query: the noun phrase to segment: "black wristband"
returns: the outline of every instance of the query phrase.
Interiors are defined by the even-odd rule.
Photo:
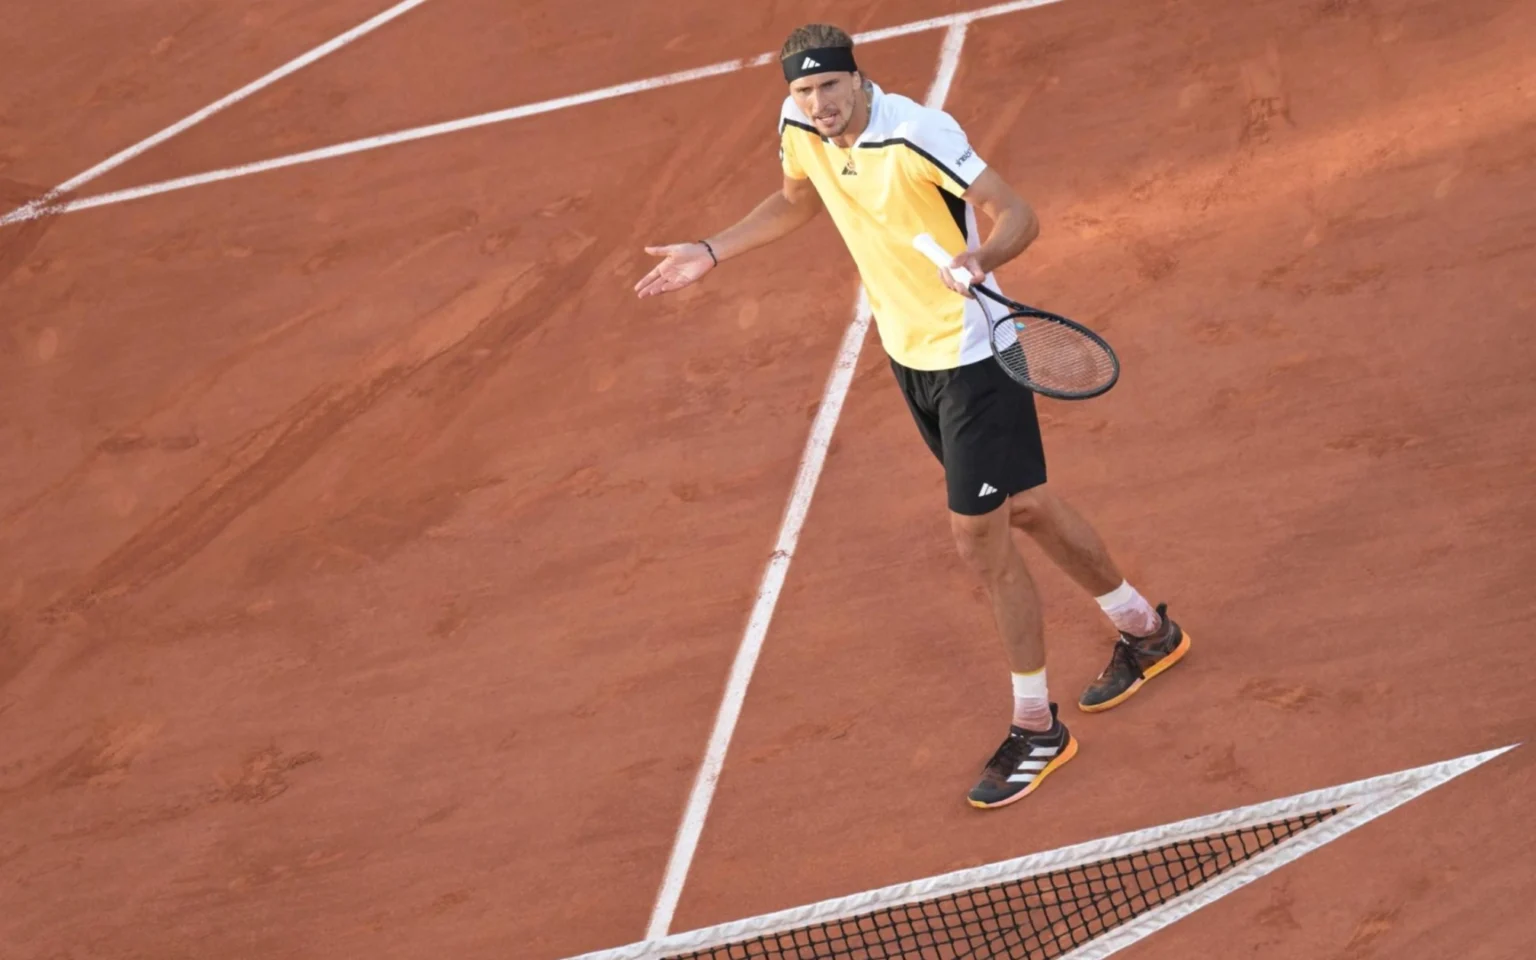
[[[711,257],[714,266],[718,266],[719,261],[711,246],[706,239],[697,241],[704,246]]]

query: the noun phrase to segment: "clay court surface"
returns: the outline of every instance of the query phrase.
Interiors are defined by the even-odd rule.
[[[851,262],[827,219],[669,299],[634,300],[645,244],[689,240],[729,223],[779,183],[773,127],[784,84],[770,65],[358,154],[0,227],[0,954],[8,958],[558,958],[640,939],[858,286]],[[1529,655],[1536,608],[1536,6],[1516,0],[1067,0],[970,24],[946,106],[1041,215],[1043,239],[1000,276],[1014,295],[1090,322],[1120,350],[1126,374],[1112,393],[1084,404],[1041,403],[1054,485],[1094,519],[1143,591],[1167,601],[1198,642],[1185,663],[1120,710],[1071,721],[1083,753],[1026,803],[985,815],[962,802],[1007,716],[1007,681],[988,613],[949,543],[940,470],[923,448],[870,333],[672,927],[689,929],[1511,744],[1536,736]],[[82,197],[758,54],[810,19],[866,31],[972,8],[943,1],[735,4],[433,0],[90,183]],[[1527,745],[1137,944],[1125,957],[1515,958],[1536,938],[1536,748]],[[0,176],[8,211],[380,11],[381,1],[97,4],[10,4],[0,52]],[[1056,696],[1069,703],[1103,663],[1109,637],[1097,608],[1038,557]],[[934,79],[943,29],[861,46],[860,61],[885,88],[921,98]]]

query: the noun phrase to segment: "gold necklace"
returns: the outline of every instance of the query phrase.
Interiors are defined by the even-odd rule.
[[[854,160],[854,152],[857,148],[858,137],[855,137],[853,144],[845,148],[829,138],[828,142],[844,151],[845,162],[840,175],[849,176],[857,175],[857,170]],[[869,108],[866,104],[866,122],[865,127],[867,131],[869,119]]]
[[[841,175],[848,176],[857,175],[857,170],[854,161],[854,147],[843,148],[845,162],[841,171]]]

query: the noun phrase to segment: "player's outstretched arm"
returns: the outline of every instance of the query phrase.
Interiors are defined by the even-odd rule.
[[[634,286],[637,295],[642,298],[681,289],[701,279],[719,263],[764,245],[789,234],[814,218],[822,208],[820,198],[810,180],[786,178],[783,188],[768,197],[738,223],[702,242],[646,247],[646,253],[665,258]]]

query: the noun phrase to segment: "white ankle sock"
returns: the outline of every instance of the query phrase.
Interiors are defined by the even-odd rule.
[[[1122,581],[1121,585],[1112,592],[1095,598],[1117,630],[1134,637],[1146,637],[1155,634],[1161,627],[1161,619],[1156,611],[1139,592],[1126,581]]]
[[[1042,732],[1049,730],[1053,724],[1050,709],[1045,667],[1028,673],[1012,673],[1012,685],[1014,696],[1013,724],[1028,730]]]

